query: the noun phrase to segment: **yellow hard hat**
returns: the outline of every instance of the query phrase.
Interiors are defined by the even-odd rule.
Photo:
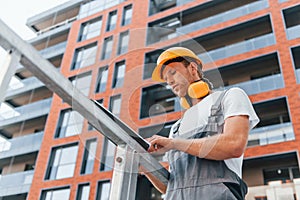
[[[189,49],[182,47],[174,47],[170,48],[161,53],[157,60],[157,65],[154,69],[152,74],[152,78],[154,81],[165,82],[162,78],[161,75],[161,71],[162,67],[165,62],[174,58],[181,57],[190,57],[195,59],[201,63],[198,64],[202,63],[200,59],[194,52]]]

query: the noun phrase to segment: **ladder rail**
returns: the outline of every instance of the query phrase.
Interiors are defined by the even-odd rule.
[[[93,102],[80,92],[77,88],[73,86],[71,82],[56,70],[54,66],[40,55],[35,48],[23,40],[0,19],[0,46],[1,46],[8,51],[12,50],[18,52],[21,56],[20,63],[30,71],[52,91],[59,96],[75,110],[79,112],[93,126],[101,133],[114,143],[118,145],[127,145],[130,149],[135,151],[139,155],[140,163],[145,169],[159,180],[165,185],[167,185],[169,174],[169,172],[134,139],[119,125],[104,112],[99,108]]]

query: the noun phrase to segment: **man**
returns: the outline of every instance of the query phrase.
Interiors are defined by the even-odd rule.
[[[184,113],[183,117],[172,126],[169,138],[159,136],[155,135],[148,139],[151,145],[148,151],[153,152],[167,153],[170,167],[170,178],[167,188],[159,184],[151,175],[146,173],[146,175],[159,191],[166,193],[165,200],[196,200],[203,199],[208,200],[243,199],[247,191],[247,185],[241,180],[243,154],[247,144],[249,130],[253,128],[259,121],[257,116],[248,97],[243,90],[236,88],[229,89],[228,91],[212,91],[212,84],[203,76],[202,63],[196,54],[187,48],[179,47],[174,47],[166,50],[158,57],[157,65],[152,74],[152,79],[156,81],[165,82],[171,87],[173,92],[181,99],[182,106],[187,109]]]

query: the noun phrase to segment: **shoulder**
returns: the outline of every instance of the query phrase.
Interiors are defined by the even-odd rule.
[[[225,96],[229,96],[227,97],[234,96],[245,96],[249,97],[248,96],[243,89],[236,87],[232,87],[234,88],[231,88],[225,91]]]

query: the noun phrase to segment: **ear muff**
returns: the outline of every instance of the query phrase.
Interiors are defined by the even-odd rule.
[[[180,98],[180,103],[182,107],[182,108],[187,109],[191,107],[191,103],[188,99],[191,97],[184,97]]]
[[[188,89],[188,95],[185,97],[180,98],[180,103],[183,108],[186,109],[190,108],[192,105],[191,97],[192,98],[202,98],[208,95],[210,91],[209,85],[205,82],[200,80],[201,81],[197,81],[191,84]]]
[[[209,94],[210,89],[208,84],[206,82],[199,80],[201,81],[197,81],[191,84],[190,85],[188,89],[188,95],[192,98],[202,98]]]

